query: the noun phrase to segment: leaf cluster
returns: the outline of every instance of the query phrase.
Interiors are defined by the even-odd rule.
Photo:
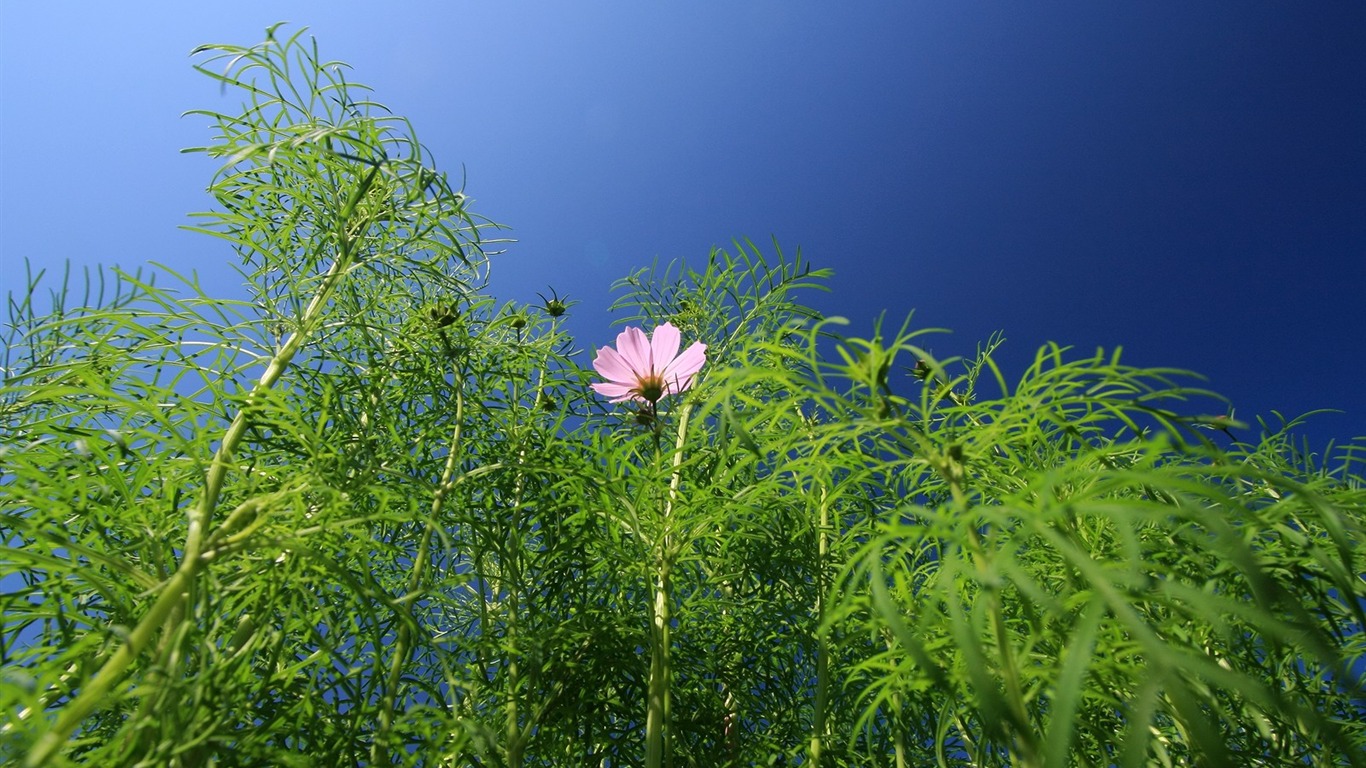
[[[223,160],[195,228],[230,245],[251,295],[243,302],[210,296],[193,275],[94,272],[81,283],[33,274],[9,301],[0,400],[0,758],[30,765],[630,765],[652,753],[665,765],[1362,766],[1366,740],[1363,450],[1358,443],[1317,455],[1293,443],[1292,422],[1247,441],[1222,402],[1181,371],[1130,367],[1117,351],[1084,355],[1050,344],[1013,380],[996,362],[997,336],[964,359],[937,359],[925,348],[926,329],[879,323],[862,339],[801,301],[829,272],[745,240],[711,252],[699,269],[680,263],[637,271],[617,284],[624,321],[652,327],[667,320],[708,345],[708,363],[690,391],[641,416],[596,399],[558,294],[539,308],[495,300],[484,291],[494,229],[435,166],[406,121],[390,115],[309,41],[273,27],[259,46],[205,46],[199,69],[242,100],[236,112],[206,112],[216,136],[201,152]]]

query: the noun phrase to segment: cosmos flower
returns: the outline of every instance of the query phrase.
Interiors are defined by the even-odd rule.
[[[686,391],[692,384],[694,378],[705,362],[706,344],[695,342],[679,355],[681,333],[676,327],[666,322],[656,328],[649,339],[640,328],[628,327],[618,336],[616,348],[608,347],[599,348],[592,365],[606,381],[591,385],[598,393],[611,398],[611,402],[636,401],[652,405],[665,396]]]

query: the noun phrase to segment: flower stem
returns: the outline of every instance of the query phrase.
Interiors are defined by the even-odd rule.
[[[692,407],[685,407],[680,418],[672,459],[672,473],[662,516],[662,533],[657,544],[655,586],[650,637],[651,643],[651,662],[647,706],[646,747],[646,768],[659,768],[666,760],[671,762],[671,696],[670,687],[671,665],[671,571],[675,554],[672,531],[674,507],[681,483],[681,469],[686,432]]]
[[[651,660],[647,707],[646,768],[660,768],[667,746],[669,710],[670,640],[670,575],[667,565],[661,564],[656,576],[656,581],[651,630]]]

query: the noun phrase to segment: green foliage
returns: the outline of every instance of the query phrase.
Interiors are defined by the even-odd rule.
[[[218,133],[204,152],[224,160],[196,228],[232,245],[251,298],[221,299],[163,267],[174,288],[119,271],[58,280],[42,309],[43,274],[10,298],[0,410],[0,666],[0,758],[32,765],[664,765],[1359,766],[1366,762],[1366,588],[1360,554],[1366,514],[1360,443],[1318,457],[1293,443],[1289,424],[1242,443],[1222,404],[1180,371],[1128,367],[1117,352],[1080,356],[1049,344],[1013,383],[995,361],[996,337],[969,359],[935,360],[909,322],[858,339],[800,302],[797,291],[820,287],[828,272],[746,241],[713,251],[699,270],[680,264],[638,271],[617,284],[625,322],[674,325],[710,346],[696,385],[648,413],[604,403],[565,324],[573,305],[553,292],[539,307],[500,303],[483,293],[493,227],[437,169],[407,123],[370,101],[299,34],[280,39],[273,27],[261,46],[205,46],[200,70],[242,99],[239,113],[207,113]]]

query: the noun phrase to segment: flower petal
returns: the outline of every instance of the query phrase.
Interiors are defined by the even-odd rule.
[[[695,342],[686,350],[671,361],[661,374],[669,394],[681,392],[689,388],[693,378],[700,370],[706,362],[705,352],[707,345],[700,342]]]
[[[617,350],[627,366],[629,366],[636,378],[649,374],[651,370],[650,345],[645,333],[641,329],[633,327],[627,327],[619,335],[617,341]]]
[[[632,385],[637,381],[638,376],[616,350],[609,347],[604,347],[599,350],[593,361],[593,366],[597,372],[609,381],[623,384]]]
[[[661,374],[673,361],[678,352],[681,341],[681,335],[679,329],[667,322],[654,329],[651,340],[652,364],[650,373],[654,375]]]
[[[591,385],[594,390],[600,394],[611,398],[610,402],[616,403],[631,400],[641,400],[633,387],[626,385],[607,382],[599,382]]]

